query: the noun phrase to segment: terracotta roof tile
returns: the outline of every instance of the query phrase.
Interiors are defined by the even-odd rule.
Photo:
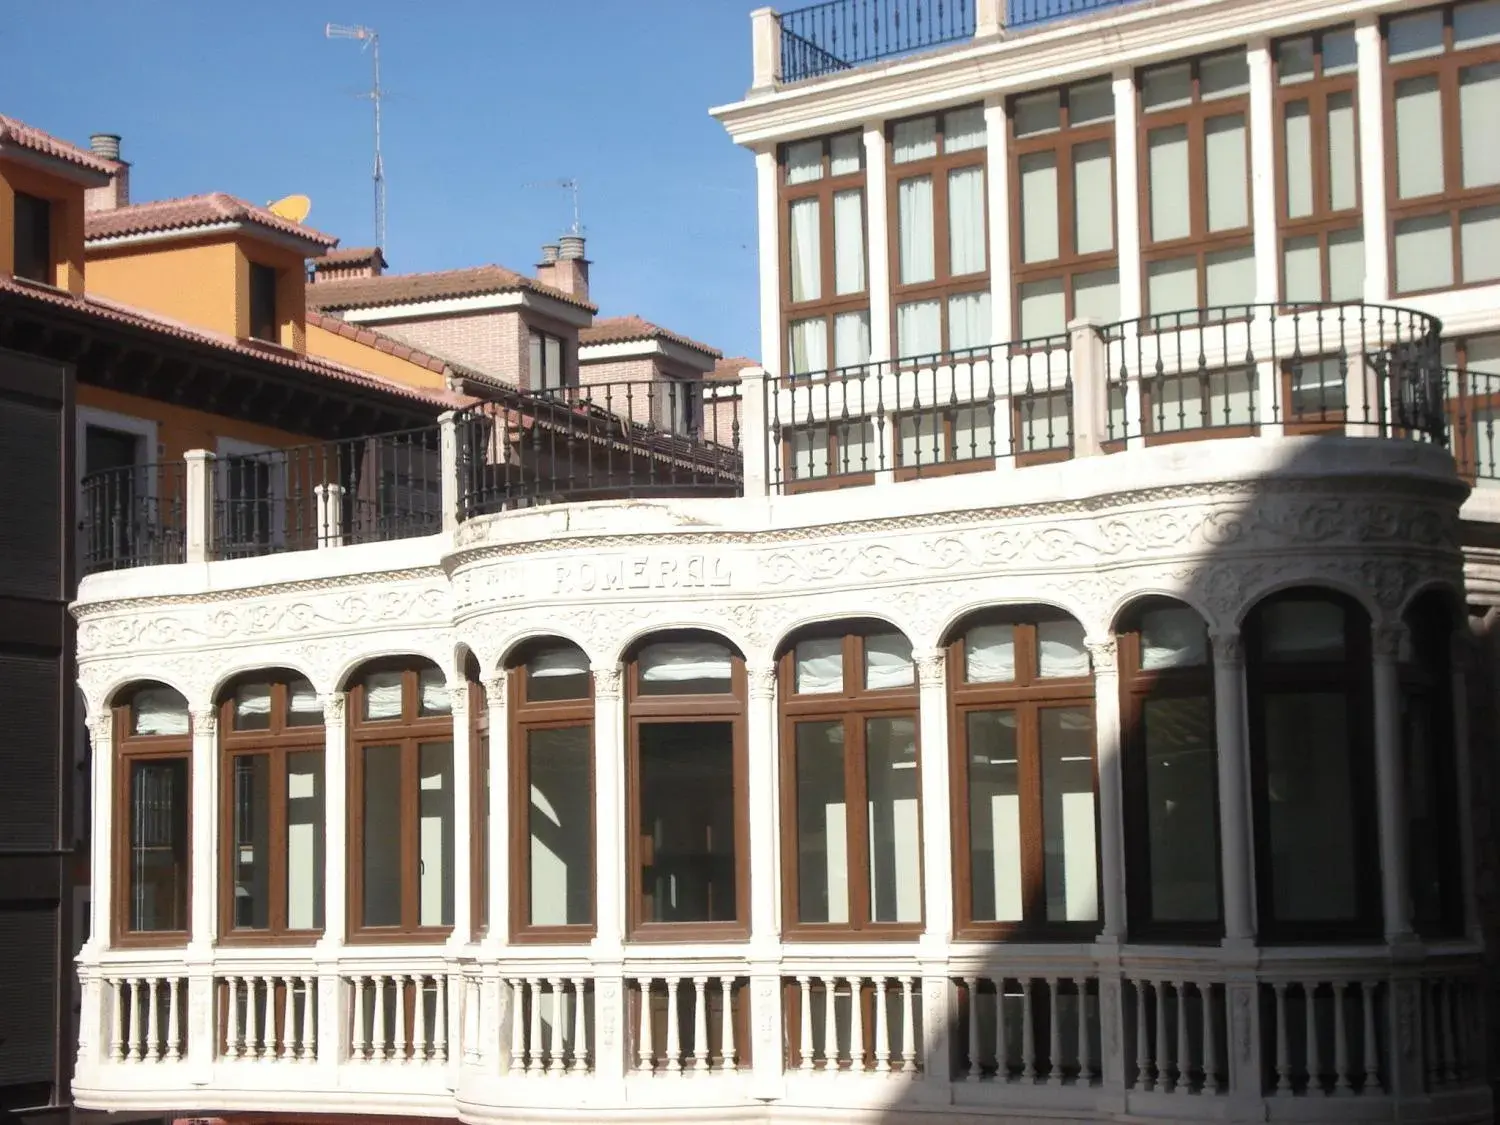
[[[307,323],[397,358],[410,362],[438,374],[447,374],[449,365],[443,360],[394,338],[331,316],[310,309],[305,312]]]
[[[86,217],[85,238],[89,241],[176,230],[189,231],[193,228],[228,222],[249,223],[320,246],[331,248],[337,244],[337,238],[283,218],[264,208],[258,207],[225,193],[209,194],[135,204],[110,210],[89,212]]]
[[[321,309],[344,309],[393,305],[423,301],[514,292],[531,292],[595,312],[597,307],[585,300],[498,265],[482,265],[473,267],[424,273],[386,274],[375,277],[321,281],[307,287],[307,301],[310,307]]]
[[[350,247],[346,248],[333,249],[313,259],[313,264],[318,267],[337,267],[342,265],[363,264],[369,262],[377,257],[385,264],[384,255],[378,247]]]
[[[654,324],[634,314],[622,316],[597,319],[592,326],[580,331],[580,344],[585,345],[597,345],[644,340],[664,339],[717,358],[722,354],[717,349]]]
[[[0,146],[9,145],[33,151],[43,155],[70,163],[99,174],[111,175],[119,166],[116,162],[99,157],[90,151],[71,144],[11,117],[0,115]]]
[[[740,374],[744,369],[758,365],[758,361],[743,356],[720,358],[716,363],[714,369],[706,378],[715,381],[736,381],[740,378]]]

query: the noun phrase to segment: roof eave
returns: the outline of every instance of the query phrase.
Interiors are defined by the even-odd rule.
[[[75,183],[86,188],[105,186],[112,179],[110,173],[85,166],[75,161],[45,153],[12,141],[0,141],[0,158],[29,166]]]

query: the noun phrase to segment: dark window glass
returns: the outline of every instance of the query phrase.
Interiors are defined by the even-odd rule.
[[[277,272],[274,268],[256,263],[251,263],[249,280],[250,290],[250,308],[249,335],[256,339],[275,342],[279,339],[277,311]]]
[[[130,930],[136,932],[185,931],[188,924],[188,762],[185,758],[133,760],[130,764],[130,846],[128,880]]]
[[[17,192],[14,197],[15,228],[14,233],[14,276],[51,285],[54,280],[51,242],[52,204],[47,200],[23,193]]]
[[[692,922],[733,921],[737,918],[734,798],[734,734],[731,722],[642,723],[639,728],[641,879],[644,922]]]

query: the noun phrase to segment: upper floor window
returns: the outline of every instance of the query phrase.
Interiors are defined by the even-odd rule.
[[[534,390],[557,389],[567,385],[564,367],[564,349],[562,339],[558,336],[531,329],[529,336],[529,367],[530,387]]]
[[[54,283],[52,243],[52,205],[50,201],[22,192],[16,192],[14,196],[14,247],[13,276],[47,284]]]
[[[1500,0],[1477,0],[1391,18],[1386,25],[1392,156],[1388,163],[1390,207],[1393,225],[1394,288],[1399,294],[1416,293],[1500,279],[1500,147],[1495,140],[1495,122],[1500,119]]]
[[[993,341],[990,304],[985,173],[987,137],[983,106],[971,106],[893,123],[889,128],[891,273],[896,356],[916,357],[990,346]]]
[[[1141,122],[1142,232],[1147,312],[1154,313],[1249,304],[1256,298],[1250,204],[1248,100],[1249,76],[1245,51],[1234,51],[1148,69],[1140,73]]]
[[[190,876],[189,827],[191,724],[187,702],[180,693],[162,684],[141,685],[114,706],[116,769],[116,821],[125,831],[117,842],[115,858],[115,916],[121,934],[154,934],[185,939],[189,928]]]
[[[1360,203],[1355,40],[1353,30],[1344,27],[1280,41],[1275,45],[1276,101],[1281,166],[1277,184],[1278,213],[1282,258],[1282,295],[1285,303],[1359,300],[1363,295],[1364,259]]]
[[[254,339],[275,342],[279,340],[277,309],[277,272],[273,267],[251,262],[249,268],[249,335]]]
[[[1012,262],[1016,291],[1014,331],[1021,340],[1061,334],[1074,316],[1091,316],[1110,323],[1119,318],[1118,260],[1115,241],[1114,108],[1112,84],[1107,79],[1015,98],[1011,104],[1012,158],[1016,200],[1012,207]]]
[[[867,272],[864,145],[858,131],[783,145],[781,185],[783,285],[782,299],[787,329],[786,371],[793,373],[809,373],[864,364],[870,356],[869,283]]]

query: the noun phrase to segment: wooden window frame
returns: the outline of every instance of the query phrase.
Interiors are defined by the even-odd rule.
[[[1116,118],[1113,111],[1107,120],[1075,126],[1070,123],[1070,94],[1079,86],[1102,84],[1098,80],[1073,83],[1056,88],[1059,99],[1059,128],[1024,136],[1017,135],[1018,103],[1048,91],[1030,91],[1010,98],[1007,113],[1011,244],[1012,338],[1023,341],[1021,322],[1021,286],[1060,278],[1063,283],[1064,327],[1075,318],[1074,284],[1077,276],[1114,269],[1119,276],[1118,202],[1114,176],[1117,167],[1115,146]],[[1109,144],[1111,172],[1110,210],[1112,241],[1111,250],[1079,255],[1075,248],[1077,200],[1074,191],[1074,151],[1080,146],[1102,142]],[[1023,261],[1024,202],[1021,186],[1021,162],[1024,157],[1051,152],[1054,156],[1057,177],[1058,257],[1030,264]]]
[[[1390,267],[1390,292],[1394,297],[1405,298],[1423,294],[1500,284],[1497,278],[1467,282],[1463,280],[1460,213],[1487,206],[1500,206],[1500,183],[1469,189],[1462,188],[1461,119],[1458,97],[1460,71],[1470,67],[1500,62],[1500,42],[1459,50],[1454,47],[1453,17],[1456,3],[1399,12],[1381,21],[1382,55],[1385,77],[1382,95],[1388,156],[1386,163],[1386,187],[1388,203],[1387,250]],[[1409,200],[1399,198],[1395,99],[1397,84],[1410,78],[1437,75],[1442,116],[1444,192]],[[1450,229],[1453,280],[1450,285],[1420,290],[1400,290],[1396,273],[1396,228],[1401,221],[1446,214]],[[1406,61],[1390,61],[1389,30],[1392,20],[1433,10],[1442,11],[1443,52]]]
[[[881,463],[880,430],[875,417],[870,415],[856,415],[847,419],[835,418],[806,425],[790,425],[782,427],[781,462],[783,491],[789,493],[824,491],[874,484],[876,473],[890,467]],[[826,449],[830,471],[818,476],[799,477],[795,475],[796,455],[789,434],[826,428]],[[843,437],[839,431],[841,426],[859,424],[863,418],[869,424],[875,457],[866,457],[862,466],[849,472],[834,472],[842,457]],[[892,415],[886,418],[885,425],[893,425]]]
[[[751,867],[749,845],[747,702],[748,694],[744,658],[726,638],[696,629],[653,634],[635,645],[625,667],[626,764],[625,778],[626,886],[626,939],[641,942],[726,941],[743,940],[749,937]],[[685,922],[647,922],[642,883],[640,830],[641,794],[639,729],[643,724],[675,722],[685,723],[722,722],[731,724],[732,732],[736,919],[732,921]],[[640,695],[638,653],[649,644],[674,640],[700,640],[722,645],[731,657],[731,691],[716,695]]]
[[[870,313],[871,289],[869,250],[870,219],[866,152],[862,130],[846,130],[826,136],[781,144],[777,161],[778,253],[780,284],[782,371],[791,372],[791,325],[811,319],[823,319],[825,326],[827,372],[835,370],[835,319],[839,314],[857,312]],[[861,193],[861,232],[865,269],[865,287],[855,293],[836,295],[833,196],[856,189]],[[792,297],[792,266],[790,257],[791,205],[805,199],[818,200],[820,298],[796,303]],[[820,178],[796,184],[787,184],[788,152],[792,146],[816,139],[822,146]],[[832,176],[831,148],[834,138],[849,136],[857,138],[860,166],[857,172]],[[798,373],[797,377],[807,378],[821,372]]]
[[[896,412],[891,417],[891,424],[896,427],[894,446],[894,479],[899,481],[991,470],[997,465],[997,458],[1005,456],[995,440],[993,418],[998,408],[1005,409],[998,401],[975,400],[955,405],[928,406],[921,409]],[[939,426],[941,450],[938,459],[908,465],[903,463],[900,427],[903,421],[912,417],[929,418],[936,417]],[[986,443],[975,443],[967,451],[958,438],[958,415],[965,410],[988,413],[991,418],[991,440]],[[931,451],[926,433],[918,439],[923,451]],[[1018,403],[1010,407],[1013,411],[1021,409]]]
[[[1126,627],[1118,635],[1122,730],[1121,750],[1122,784],[1125,819],[1125,848],[1128,927],[1132,941],[1204,944],[1220,942],[1224,932],[1224,905],[1222,855],[1219,832],[1221,799],[1216,774],[1213,795],[1214,851],[1218,917],[1211,921],[1157,921],[1152,908],[1151,853],[1149,835],[1149,792],[1146,775],[1147,751],[1144,715],[1146,703],[1164,699],[1207,699],[1216,765],[1218,752],[1214,664],[1210,645],[1202,665],[1150,670],[1142,669],[1141,624],[1143,615],[1157,609],[1191,609],[1175,599],[1152,599],[1133,609]]]
[[[1252,195],[1253,145],[1250,92],[1202,99],[1201,68],[1205,61],[1237,53],[1232,49],[1140,68],[1136,72],[1137,91],[1142,95],[1137,124],[1139,215],[1141,238],[1140,290],[1147,317],[1181,315],[1194,310],[1172,310],[1162,314],[1149,308],[1150,268],[1152,264],[1189,258],[1196,261],[1197,310],[1208,310],[1207,284],[1207,259],[1210,254],[1254,249],[1254,216]],[[1208,230],[1206,141],[1208,120],[1237,114],[1244,119],[1247,175],[1244,184],[1247,224],[1240,228],[1215,232]],[[1160,242],[1153,237],[1151,223],[1151,178],[1149,137],[1154,130],[1180,125],[1186,126],[1188,147],[1189,235]],[[1146,110],[1143,100],[1147,73],[1185,64],[1190,66],[1190,102],[1158,110]],[[1234,305],[1211,307],[1240,308]]]
[[[1353,33],[1353,25],[1340,25],[1274,40],[1271,50],[1275,132],[1273,140],[1274,148],[1277,220],[1277,269],[1282,306],[1294,304],[1287,301],[1286,246],[1291,239],[1316,237],[1319,249],[1321,301],[1331,302],[1329,239],[1335,235],[1357,230],[1363,242],[1363,185],[1359,137],[1360,115],[1357,67],[1332,77],[1325,75],[1324,36],[1332,34]],[[1355,128],[1354,169],[1355,204],[1350,208],[1335,211],[1329,206],[1331,178],[1329,147],[1329,101],[1337,95],[1349,95]],[[1288,167],[1286,128],[1288,107],[1306,101],[1310,132],[1313,201],[1312,214],[1296,218],[1289,217]],[[1279,51],[1283,45],[1304,39],[1312,41],[1313,75],[1282,83]]]
[[[173,947],[187,944],[192,935],[192,913],[195,884],[195,867],[192,854],[193,793],[193,719],[189,709],[189,732],[183,735],[137,735],[131,733],[135,697],[141,689],[167,688],[171,685],[152,682],[136,684],[120,693],[112,707],[115,775],[113,796],[115,824],[112,864],[113,882],[111,893],[111,941],[117,947]],[[160,762],[180,760],[187,763],[186,798],[185,883],[184,926],[177,930],[134,930],[130,928],[130,864],[132,841],[131,797],[133,764],[137,762]]]
[[[1044,622],[1073,620],[1058,610],[1018,608],[973,616],[966,620],[947,645],[950,778],[953,842],[953,892],[955,937],[961,940],[1070,942],[1095,940],[1104,925],[1102,870],[1103,840],[1099,830],[1099,791],[1097,729],[1092,750],[1094,787],[1097,919],[1089,922],[1049,922],[1044,915],[1015,921],[976,921],[973,917],[972,849],[970,824],[967,715],[976,712],[1013,711],[1017,713],[1018,786],[1021,791],[1022,882],[1026,890],[1023,914],[1032,906],[1032,888],[1046,888],[1038,713],[1043,709],[1085,708],[1093,726],[1096,714],[1093,664],[1087,677],[1040,677],[1037,626]],[[1015,626],[1015,678],[1009,682],[971,684],[965,681],[965,639],[970,628],[989,624]]]
[[[913,940],[922,934],[925,923],[925,876],[919,854],[919,896],[923,915],[915,922],[875,922],[870,920],[870,873],[865,725],[869,719],[909,717],[913,721],[918,791],[918,836],[920,852],[922,817],[920,797],[921,765],[919,685],[913,660],[913,684],[908,688],[866,689],[865,682],[865,641],[872,636],[898,633],[884,622],[846,622],[798,634],[797,641],[839,638],[842,642],[842,691],[800,695],[795,690],[796,642],[778,658],[778,678],[781,790],[783,939],[788,940]],[[804,722],[842,723],[844,734],[844,793],[846,810],[846,851],[849,922],[845,923],[801,922],[798,913],[798,839],[796,726]]]
[[[420,716],[420,674],[433,666],[421,660],[397,661],[366,664],[349,685],[347,710],[348,750],[347,754],[349,843],[347,859],[348,911],[348,944],[443,942],[452,932],[452,925],[422,926],[419,922],[419,888],[416,862],[419,858],[417,809],[421,743],[454,742],[453,713]],[[401,761],[400,824],[401,877],[400,900],[401,923],[394,926],[365,926],[362,921],[364,901],[364,750],[377,746],[397,746]],[[402,716],[396,719],[364,720],[366,678],[375,672],[402,672]],[[462,809],[454,802],[455,851],[466,844],[457,837]],[[466,889],[454,885],[455,898]]]
[[[582,698],[552,701],[527,701],[527,659],[548,645],[528,645],[509,668],[510,824],[510,937],[514,943],[581,943],[590,941],[597,932],[598,829],[596,811],[597,777],[595,731],[595,697],[593,677],[589,672],[587,692]],[[534,730],[572,729],[582,726],[589,731],[589,884],[590,920],[587,924],[537,925],[530,923],[530,853],[529,822],[530,794],[528,734]]]
[[[904,305],[936,300],[939,312],[941,356],[952,353],[948,306],[950,298],[991,292],[992,263],[988,195],[990,171],[987,144],[953,153],[944,152],[947,118],[954,113],[980,108],[974,102],[888,122],[886,126],[887,228],[888,245],[894,250],[888,257],[891,317],[889,352],[900,366],[911,366],[919,359],[931,359],[931,353],[919,356],[902,356],[899,347],[899,308]],[[977,167],[983,176],[985,270],[955,276],[951,275],[948,199],[950,173]],[[931,178],[933,203],[934,276],[931,281],[906,284],[900,278],[900,239],[899,182],[925,176]],[[895,130],[899,124],[928,117],[936,118],[935,156],[917,160],[897,162],[895,158]],[[989,336],[996,335],[992,322]]]
[[[226,691],[219,704],[219,760],[221,764],[219,845],[220,849],[219,941],[227,945],[308,945],[323,933],[322,927],[295,931],[287,926],[286,764],[290,754],[317,752],[325,800],[327,788],[325,723],[296,727],[286,723],[290,700],[290,680],[306,678],[275,670],[238,678]],[[235,887],[234,835],[235,765],[238,758],[264,756],[269,760],[268,815],[268,926],[262,930],[234,926]],[[234,726],[235,688],[248,683],[270,683],[270,729],[237,731]]]
[[[1355,852],[1369,859],[1378,855],[1373,740],[1373,667],[1369,616],[1362,606],[1347,596],[1322,587],[1299,587],[1273,594],[1257,603],[1246,616],[1243,627],[1255,876],[1259,938],[1263,944],[1327,943],[1342,941],[1379,941],[1383,929],[1379,863],[1356,863],[1356,917],[1351,921],[1325,922],[1282,921],[1274,915],[1274,876],[1270,842],[1264,706],[1267,696],[1275,692],[1340,691],[1345,697],[1351,768],[1351,810]],[[1338,605],[1345,614],[1345,654],[1342,662],[1285,662],[1279,665],[1266,662],[1260,655],[1263,610],[1280,601],[1317,599]]]

